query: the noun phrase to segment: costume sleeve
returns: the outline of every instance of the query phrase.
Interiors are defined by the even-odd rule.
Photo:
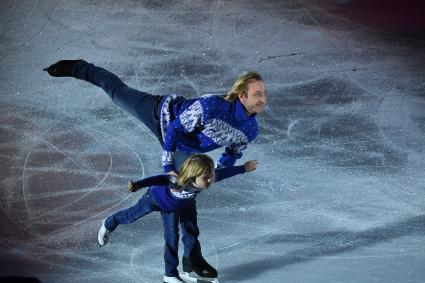
[[[248,147],[246,143],[242,143],[240,144],[233,144],[225,148],[225,152],[222,154],[217,163],[217,168],[233,166],[235,164],[236,160],[241,158],[242,156],[242,150],[244,150]]]
[[[221,180],[232,177],[236,175],[245,173],[245,168],[242,164],[241,166],[233,166],[220,168],[215,170],[215,182],[221,181]]]
[[[174,159],[176,149],[177,141],[180,137],[180,136],[194,131],[197,126],[202,126],[205,120],[204,115],[204,110],[200,100],[197,100],[193,103],[170,123],[165,133],[164,143],[163,147],[162,164],[165,172],[175,170]]]
[[[140,188],[144,187],[159,186],[164,186],[168,185],[173,182],[172,181],[171,179],[173,176],[165,174],[161,175],[158,175],[145,178],[135,182]]]

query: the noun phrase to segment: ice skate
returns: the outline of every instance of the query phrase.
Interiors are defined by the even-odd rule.
[[[198,275],[188,273],[186,272],[182,272],[184,273],[180,273],[180,278],[184,279],[183,283],[184,282],[195,283],[219,283],[218,279],[216,278],[203,278],[196,276]]]
[[[81,60],[61,60],[53,64],[48,67],[42,70],[48,72],[50,76],[57,77],[72,77],[72,72],[75,65],[76,64],[80,62],[84,62],[86,61],[79,59]]]
[[[98,242],[100,246],[104,246],[108,241],[109,235],[111,232],[106,229],[105,224],[106,218],[102,223],[102,225],[99,230],[98,235]]]
[[[201,255],[196,257],[191,258],[187,257],[183,257],[183,272],[179,276],[188,282],[201,283],[219,283],[217,278],[218,274],[216,269],[209,265],[207,261]]]
[[[181,278],[178,276],[164,276],[163,281],[165,283],[178,283],[187,282],[185,281]]]

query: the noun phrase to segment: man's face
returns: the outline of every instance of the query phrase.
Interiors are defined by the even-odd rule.
[[[256,81],[248,84],[247,86],[248,88],[246,93],[239,95],[239,99],[241,103],[245,108],[249,116],[250,115],[255,113],[259,113],[263,112],[266,102],[266,92],[264,84],[262,81]]]

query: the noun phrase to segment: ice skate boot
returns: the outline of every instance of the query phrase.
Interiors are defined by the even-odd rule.
[[[200,255],[195,257],[183,257],[183,272],[180,276],[188,282],[205,283],[219,283],[217,278],[218,274],[217,270],[210,265],[203,257],[204,256]],[[197,276],[190,274],[193,270]]]
[[[72,77],[72,72],[75,65],[80,62],[86,62],[86,61],[79,59],[81,60],[62,60],[55,63],[46,68],[42,70],[48,72],[50,76],[57,77]]]
[[[185,281],[178,276],[164,276],[163,281],[165,283],[180,283],[187,282]]]
[[[103,245],[107,244],[109,238],[109,234],[112,233],[106,229],[105,224],[106,218],[102,223],[102,225],[99,230],[98,235],[98,242],[100,246],[105,246]]]

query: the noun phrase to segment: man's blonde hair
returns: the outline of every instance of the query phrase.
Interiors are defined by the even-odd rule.
[[[179,171],[176,182],[179,187],[183,187],[194,181],[194,177],[195,178],[204,174],[212,174],[214,167],[214,163],[212,159],[208,155],[202,154],[193,154],[185,161]]]
[[[248,84],[249,84],[256,81],[263,81],[262,77],[257,72],[253,71],[249,71],[244,73],[240,75],[240,77],[236,80],[231,89],[224,97],[224,99],[230,102],[232,102],[238,99],[239,94],[242,94],[247,92],[248,88]]]

